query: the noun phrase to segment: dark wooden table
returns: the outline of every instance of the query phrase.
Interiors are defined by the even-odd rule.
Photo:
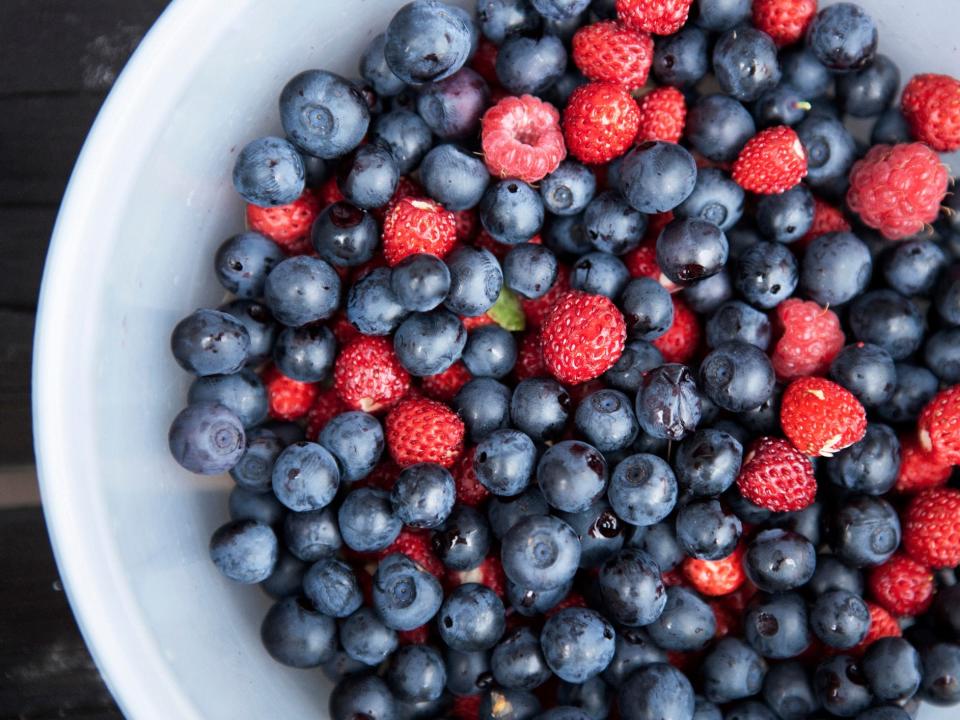
[[[37,298],[44,257],[60,200],[76,157],[96,113],[120,70],[144,33],[167,4],[167,0],[0,0],[0,720],[58,718],[122,718],[89,656],[59,583],[34,485],[29,388],[31,346]]]

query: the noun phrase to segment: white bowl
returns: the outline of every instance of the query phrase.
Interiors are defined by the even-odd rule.
[[[170,357],[167,337],[178,318],[223,297],[211,269],[212,252],[222,239],[242,228],[242,205],[231,188],[230,173],[237,148],[258,135],[279,132],[276,103],[283,82],[301,69],[326,68],[351,76],[367,39],[383,29],[402,0],[230,0],[177,0],[158,20],[117,82],[82,151],[58,218],[44,276],[35,349],[34,386],[35,441],[46,517],[64,583],[84,635],[110,687],[127,717],[190,720],[202,718],[324,718],[329,685],[319,671],[291,670],[274,663],[259,646],[259,622],[268,604],[261,591],[231,585],[214,570],[206,554],[210,532],[226,518],[226,481],[196,477],[180,469],[167,454],[166,435],[170,421],[183,404],[189,379]],[[917,71],[957,73],[960,63],[952,0],[859,0],[879,21],[882,51],[900,63],[905,79]],[[947,718],[950,713],[926,708],[923,719]]]

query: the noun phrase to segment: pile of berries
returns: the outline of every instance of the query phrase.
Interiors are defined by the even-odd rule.
[[[219,246],[213,268],[232,299],[184,318],[172,332],[172,354],[196,378],[168,436],[173,457],[190,472],[231,475],[230,521],[215,531],[209,548],[215,566],[233,581],[260,585],[276,601],[261,624],[265,650],[288,667],[320,667],[336,684],[329,701],[331,719],[588,720],[798,720],[834,716],[873,720],[908,720],[923,699],[942,706],[960,702],[960,207],[940,153],[960,149],[960,80],[942,75],[916,75],[901,90],[899,68],[877,50],[877,31],[867,7],[794,0],[479,0],[474,14],[435,0],[417,0],[401,8],[361,55],[356,81],[314,69],[291,78],[279,96],[282,136],[258,138],[238,152],[232,181],[246,204],[247,229]],[[848,117],[872,120],[870,143],[850,134]]]

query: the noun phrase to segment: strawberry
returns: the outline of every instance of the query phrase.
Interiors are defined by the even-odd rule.
[[[270,418],[290,421],[299,419],[307,414],[317,397],[320,389],[316,384],[297,381],[284,375],[275,366],[271,365],[262,372],[262,380],[267,393]]]
[[[431,400],[418,398],[403,400],[388,413],[385,423],[386,443],[391,455],[398,464],[404,467],[418,463],[431,462],[448,468],[452,466],[463,451],[464,423],[447,405]]]
[[[960,149],[960,80],[950,76],[934,74],[921,74],[913,77],[903,90],[901,104],[903,114],[915,139],[928,145],[934,150],[940,152],[950,152]]]
[[[442,580],[445,574],[445,568],[434,552],[431,543],[430,532],[404,527],[394,541],[388,546],[377,553],[377,558],[381,559],[391,554],[398,553],[404,554],[425,571]]]
[[[800,451],[808,455],[830,457],[837,452],[861,440],[866,432],[867,420],[864,408],[854,395],[840,385],[826,379],[815,377],[805,377],[792,381],[783,394],[780,415],[781,424],[785,434]]]
[[[550,617],[567,608],[584,608],[588,607],[586,600],[579,592],[572,590],[558,603],[544,613],[545,617]]]
[[[342,349],[335,362],[334,371],[334,386],[339,396],[349,408],[374,413],[388,409],[398,402],[407,392],[410,386],[410,375],[400,364],[388,339],[382,337],[362,336]]]
[[[421,253],[432,254],[442,258],[452,249],[456,242],[456,222],[454,214],[432,200],[406,197],[390,204],[383,226],[383,253],[389,265],[393,266],[409,255]]]
[[[737,589],[747,578],[742,566],[742,559],[745,551],[742,543],[727,557],[717,560],[706,560],[690,557],[684,560],[682,566],[682,572],[691,586],[703,595],[712,596],[726,595]]]
[[[687,111],[686,102],[682,93],[674,87],[665,86],[657,88],[649,92],[639,101],[640,119],[636,142],[658,141],[678,143],[683,133]]]
[[[385,490],[392,490],[398,476],[402,469],[389,459],[385,459],[378,463],[372,471],[365,477],[355,482],[352,487],[368,486]]]
[[[246,217],[248,226],[253,230],[260,233],[276,242],[289,255],[307,254],[313,251],[310,236],[311,227],[322,209],[320,199],[312,190],[306,189],[300,197],[291,203],[274,207],[262,207],[251,204],[246,205]]]
[[[902,546],[913,559],[933,569],[960,566],[960,491],[952,488],[934,488],[922,491],[913,497],[907,507],[902,520],[903,528]]]
[[[450,402],[459,391],[472,377],[462,362],[457,361],[444,371],[435,375],[423,377],[421,381],[421,388],[428,397],[444,402]]]
[[[569,291],[560,297],[545,317],[541,334],[543,358],[547,369],[560,381],[566,383],[579,383],[597,377],[614,365],[621,354],[625,345],[626,329],[624,318],[613,302],[608,297],[575,291]]]
[[[773,325],[777,338],[771,353],[771,360],[778,379],[785,381],[804,376],[826,373],[832,361],[845,344],[845,337],[835,313],[811,301],[804,301],[797,298],[789,298],[776,307]]]
[[[807,160],[806,153],[794,129],[784,126],[777,126],[762,130],[747,142],[740,152],[733,166],[732,179],[747,191],[759,194],[779,194],[793,187],[807,175]]]
[[[306,433],[307,438],[315,441],[327,423],[335,417],[348,409],[333,387],[318,391],[314,401],[306,415],[307,424]]]
[[[655,240],[650,243],[645,242],[625,254],[622,259],[632,278],[647,277],[658,281],[662,274],[656,259]]]
[[[855,657],[860,657],[873,642],[884,637],[900,637],[902,633],[898,621],[885,609],[879,605],[867,600],[866,604],[871,618],[869,630],[865,638],[857,645],[846,652]]]
[[[318,188],[316,192],[320,205],[321,210],[337,202],[345,201],[345,197],[341,194],[337,180],[336,173],[329,178]]]
[[[499,556],[495,552],[486,556],[477,567],[469,570],[459,571],[451,570],[447,572],[446,579],[447,588],[452,589],[467,583],[478,583],[489,587],[501,599],[505,597],[506,587],[506,579]]]
[[[618,18],[627,26],[635,29],[659,35],[670,35],[677,32],[686,23],[690,8],[693,0],[616,0],[615,8]]]
[[[606,82],[592,82],[576,88],[569,98],[563,117],[563,130],[567,148],[574,157],[587,164],[596,164],[608,162],[621,155],[631,146],[639,128],[640,114],[638,106],[628,91],[620,85]]]
[[[671,297],[674,309],[673,323],[666,333],[651,342],[661,353],[666,363],[688,363],[696,354],[699,348],[702,336],[702,330],[698,317],[677,294]]]
[[[471,208],[454,212],[456,227],[456,238],[459,243],[469,243],[476,237],[480,227],[480,223],[477,211]]]
[[[653,58],[654,44],[648,33],[631,29],[615,21],[608,20],[581,27],[572,37],[572,58],[577,67],[590,80],[621,84],[630,91],[640,89],[646,84]]]
[[[933,574],[928,568],[907,556],[902,554],[896,554],[887,561],[871,569],[867,583],[872,595],[877,602],[892,614],[902,616],[913,616],[925,612],[932,602],[935,589]]]
[[[832,232],[851,231],[851,226],[844,216],[841,210],[818,197],[814,196],[814,219],[810,230],[793,245],[803,250],[814,240],[822,235]]]
[[[936,456],[924,449],[914,433],[900,436],[901,460],[895,487],[896,491],[902,493],[911,493],[926,489],[945,485],[951,477],[952,471],[952,465],[938,460]]]
[[[817,0],[753,0],[753,22],[754,26],[769,35],[780,48],[798,42],[805,34],[817,11]]]
[[[763,437],[755,441],[746,455],[736,482],[742,495],[756,505],[777,512],[784,512],[804,509],[812,503],[816,494],[817,484],[809,458],[784,439],[770,437]]]
[[[517,358],[513,371],[514,377],[519,381],[535,377],[540,377],[548,375],[548,371],[543,360],[541,340],[539,330],[530,330],[522,335],[518,345]]]
[[[456,501],[461,504],[476,507],[483,503],[489,495],[489,490],[480,483],[476,476],[474,465],[475,448],[471,448],[464,453],[454,466],[452,473],[455,481],[456,493]]]
[[[337,341],[339,346],[343,347],[362,335],[359,331],[346,317],[345,313],[341,309],[330,322],[330,328],[334,335]]]
[[[481,140],[485,163],[495,178],[515,177],[529,183],[537,182],[557,168],[566,155],[566,149],[560,125],[560,115],[554,106],[531,95],[518,97],[508,96],[499,101],[485,113],[482,119]]]
[[[960,384],[941,391],[930,400],[921,412],[918,421],[918,438],[922,448],[932,453],[936,461],[960,466]]]
[[[520,298],[520,302],[527,321],[534,328],[539,328],[542,324],[544,318],[557,299],[569,290],[569,268],[561,263],[558,267],[558,273],[553,285],[544,295],[535,299]]]

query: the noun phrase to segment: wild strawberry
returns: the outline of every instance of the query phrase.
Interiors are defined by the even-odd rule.
[[[780,415],[781,425],[787,437],[802,452],[808,455],[830,457],[837,452],[861,440],[866,432],[866,414],[862,405],[852,393],[834,382],[818,377],[805,377],[792,381],[783,394]]]
[[[835,313],[810,301],[804,301],[797,298],[789,298],[777,306],[773,324],[778,337],[771,353],[771,360],[778,379],[785,381],[803,376],[826,373],[832,361],[845,344],[845,337]]]
[[[274,366],[270,365],[262,374],[262,380],[266,390],[268,399],[269,413],[272,418],[289,421],[296,420],[307,414],[316,399],[320,389],[316,384],[297,381],[284,375]]]
[[[921,446],[932,453],[937,461],[960,466],[960,384],[941,391],[930,400],[921,412],[918,421],[918,438]]]
[[[735,612],[724,603],[716,600],[713,600],[708,602],[713,612],[716,625],[715,638],[720,639],[732,634],[740,634],[742,627],[741,616]]]
[[[618,84],[601,82],[592,82],[576,88],[569,98],[563,117],[563,129],[567,148],[572,155],[584,163],[593,164],[605,163],[623,154],[632,144],[639,128],[640,114],[638,106],[628,91]]]
[[[922,74],[912,77],[903,91],[901,105],[904,116],[915,139],[928,145],[937,152],[950,152],[960,149],[960,80],[950,76],[934,74]]]
[[[844,216],[841,210],[818,197],[814,196],[814,219],[810,230],[799,240],[794,244],[803,250],[814,240],[824,234],[832,232],[851,231],[851,226]]]
[[[397,631],[397,641],[400,646],[411,645],[421,645],[425,644],[429,641],[431,625],[428,623],[407,631]]]
[[[817,484],[809,458],[784,439],[770,437],[763,437],[755,441],[746,455],[736,482],[742,495],[756,505],[777,512],[784,512],[804,509],[812,503],[816,494]]]
[[[345,313],[341,310],[335,316],[330,323],[330,328],[334,335],[339,346],[343,347],[362,335],[353,324],[347,320]]]
[[[512,373],[518,382],[529,378],[546,376],[549,372],[543,360],[541,340],[539,330],[530,330],[523,334],[518,344],[517,359]]]
[[[892,614],[900,616],[914,616],[926,611],[932,602],[935,589],[933,574],[927,567],[903,554],[896,554],[882,564],[872,568],[868,577],[868,586],[872,595],[877,602]]]
[[[470,570],[458,571],[448,571],[446,577],[447,586],[451,589],[467,583],[477,583],[485,585],[501,598],[505,597],[506,587],[506,579],[498,553],[491,553],[485,557],[478,566]]]
[[[912,498],[906,509],[903,519],[903,537],[902,546],[913,559],[933,569],[960,566],[960,491],[952,488],[934,488],[920,492]]]
[[[546,367],[556,378],[565,383],[579,383],[597,377],[614,365],[619,358],[625,345],[626,329],[624,318],[613,302],[604,296],[574,291],[569,291],[560,297],[545,317],[541,335],[543,356]]]
[[[631,250],[624,255],[622,259],[632,278],[644,277],[648,277],[655,280],[660,280],[661,272],[656,260],[656,252],[655,243],[644,243]]]
[[[945,485],[951,477],[952,471],[952,465],[941,461],[930,452],[924,449],[914,433],[900,436],[900,448],[901,460],[895,487],[896,491],[902,493],[911,493],[926,489]]]
[[[334,368],[334,386],[339,396],[349,408],[373,413],[388,409],[397,403],[407,392],[410,386],[410,375],[400,364],[388,339],[382,337],[362,336],[342,349],[336,360]]]
[[[860,657],[873,642],[884,637],[900,637],[902,632],[898,622],[888,611],[879,605],[865,600],[870,616],[870,626],[866,637],[857,645],[846,652],[855,657]]]
[[[340,398],[335,389],[331,388],[319,390],[314,401],[306,415],[307,422],[306,437],[311,440],[316,440],[322,430],[330,420],[348,409]]]
[[[565,264],[559,264],[557,276],[552,287],[541,297],[534,299],[519,298],[528,324],[531,328],[539,328],[542,324],[544,318],[557,299],[569,290],[569,270]]]
[[[659,35],[670,35],[677,32],[686,22],[693,0],[616,0],[616,12],[619,19],[629,27]]]
[[[661,352],[665,362],[686,364],[695,356],[699,348],[702,336],[702,330],[698,317],[677,294],[671,297],[674,310],[673,323],[666,333],[653,341],[653,345]]]
[[[250,228],[273,240],[289,255],[307,254],[313,251],[310,235],[311,226],[322,209],[319,198],[312,190],[306,189],[298,199],[289,204],[272,207],[264,207],[248,204],[246,208],[247,223]]]
[[[574,590],[569,593],[558,603],[544,613],[545,617],[550,617],[565,609],[573,607],[578,608],[584,608],[588,606],[584,597],[578,592]]]
[[[640,120],[636,142],[658,141],[678,143],[683,133],[687,111],[686,102],[682,93],[674,87],[665,86],[654,89],[645,95],[639,100]]]
[[[381,559],[391,554],[400,553],[405,555],[427,572],[440,579],[445,575],[445,568],[433,551],[429,532],[405,527],[400,532],[396,539],[388,546],[377,553],[377,557]]]
[[[450,468],[463,451],[464,423],[447,405],[427,399],[411,399],[402,401],[387,414],[386,421],[386,443],[391,455],[398,464],[404,467],[418,463],[431,462]]]
[[[456,242],[456,221],[453,213],[445,209],[437,203],[429,199],[408,197],[391,204],[384,221],[383,232],[383,253],[389,265],[393,266],[409,255],[421,253],[432,254],[442,258],[451,250]]]
[[[477,212],[473,208],[454,212],[456,227],[456,237],[458,242],[463,243],[468,243],[476,237],[480,224]]]
[[[474,465],[475,448],[471,448],[465,452],[453,467],[452,472],[455,481],[456,493],[456,501],[461,504],[476,507],[483,503],[490,494],[489,490],[480,483],[476,476]]]
[[[316,192],[320,205],[321,210],[337,202],[346,200],[340,191],[335,173],[329,178],[318,188]]]
[[[717,560],[705,560],[689,557],[684,560],[682,566],[682,572],[691,586],[703,595],[712,596],[726,595],[734,591],[747,579],[742,564],[744,549],[743,545],[739,545],[731,554],[724,558]]]
[[[654,44],[648,33],[631,29],[615,21],[608,20],[581,27],[572,37],[572,58],[577,67],[590,80],[621,84],[629,90],[637,90],[646,84],[653,58]]]
[[[949,179],[947,168],[933,150],[920,143],[873,146],[862,159],[855,163],[850,173],[850,185],[846,196],[847,206],[858,215],[865,224],[877,230],[888,239],[897,240],[912,236],[937,219],[941,204],[947,192]]]
[[[790,45],[798,41],[802,38],[817,12],[817,0],[753,0],[753,22],[754,26],[769,35],[778,46]]]
[[[482,119],[481,140],[485,163],[495,177],[515,177],[529,183],[537,182],[557,168],[566,155],[566,148],[560,126],[560,115],[552,105],[531,95],[518,97],[508,96],[486,111]]]
[[[355,482],[352,487],[368,486],[385,490],[392,490],[398,476],[402,469],[388,458],[378,463],[372,471],[365,477]]]
[[[746,143],[734,163],[732,177],[734,181],[747,191],[759,194],[779,194],[793,187],[807,175],[807,156],[802,144],[794,129],[784,126],[777,126],[762,130]]]
[[[457,361],[444,371],[438,374],[421,378],[421,388],[428,397],[444,402],[450,402],[465,383],[469,381],[472,377],[462,362]]]

